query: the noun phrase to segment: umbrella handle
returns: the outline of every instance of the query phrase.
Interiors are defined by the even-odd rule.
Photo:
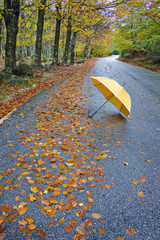
[[[88,113],[88,117],[92,118],[106,103],[110,100],[108,100],[99,107],[101,108],[99,108],[91,115],[90,116],[91,109]]]

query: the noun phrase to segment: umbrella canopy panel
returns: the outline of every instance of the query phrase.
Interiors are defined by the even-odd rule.
[[[91,77],[92,80],[94,84],[97,88],[104,96],[107,100],[108,100],[121,112],[127,117],[129,115],[131,107],[131,100],[129,95],[121,85],[114,80],[104,77]]]

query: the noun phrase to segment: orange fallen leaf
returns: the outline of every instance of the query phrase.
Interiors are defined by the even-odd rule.
[[[138,181],[137,180],[133,180],[132,183],[134,185],[138,185]]]
[[[96,188],[98,187],[94,184],[90,184],[90,187],[92,188]]]
[[[0,223],[1,225],[4,221],[4,219],[1,215],[0,217]]]
[[[71,227],[76,227],[77,221],[76,219],[72,219],[72,221],[71,219],[69,223]]]
[[[5,212],[10,212],[12,210],[10,206],[8,205],[3,205],[3,208]]]
[[[44,238],[46,236],[46,232],[44,231],[39,231],[38,233],[39,237]]]
[[[137,191],[137,194],[139,198],[143,198],[144,197],[144,193],[142,192]]]
[[[51,166],[53,169],[57,168],[57,165],[56,164],[52,164]]]
[[[17,210],[20,216],[21,215],[22,215],[26,213],[27,211],[27,207],[23,207],[18,209]]]
[[[94,213],[90,215],[95,219],[99,219],[102,218],[102,215],[98,213]]]
[[[16,184],[15,183],[14,188],[20,188],[22,187],[18,184]]]
[[[37,227],[33,224],[29,224],[28,227],[31,231],[34,231],[36,228]]]
[[[39,160],[38,161],[38,165],[40,168],[43,164],[44,165],[45,162],[41,159]]]
[[[12,180],[7,180],[6,183],[8,184],[10,184],[14,181]]]
[[[119,238],[118,236],[116,240],[124,240],[124,237],[119,236]]]
[[[146,160],[146,162],[152,162],[152,160]]]
[[[28,215],[25,219],[29,225],[33,223],[33,219],[29,216]]]
[[[20,197],[18,196],[14,199],[17,201],[21,200],[20,199]]]
[[[146,178],[142,176],[140,176],[140,182],[145,182],[146,180]]]
[[[105,175],[103,171],[99,171],[99,174],[100,176],[104,176]]]
[[[52,221],[48,224],[51,226],[54,225],[55,221],[54,220],[50,220]]]
[[[14,222],[16,220],[17,216],[17,214],[15,213],[11,213],[13,214],[9,214],[8,217],[10,222]]]
[[[34,182],[31,177],[27,177],[25,178],[29,184],[34,184]]]
[[[85,223],[87,227],[91,227],[93,224],[94,223],[90,220],[86,220]]]
[[[59,221],[60,224],[63,224],[65,221],[64,217],[63,219],[62,217]]]
[[[64,226],[64,230],[67,232],[69,232],[73,229],[69,226]]]
[[[13,147],[15,145],[12,144],[8,144],[9,147]]]
[[[85,235],[86,233],[86,232],[83,226],[78,226],[77,228],[76,226],[76,231],[81,235]]]
[[[31,189],[31,191],[35,193],[39,192],[38,187],[36,186],[32,186]]]
[[[105,230],[100,228],[99,229],[99,233],[104,235],[105,234],[106,234]]]
[[[136,235],[136,231],[135,230],[131,228],[132,229],[126,229],[127,234],[131,236],[135,236]]]
[[[27,229],[21,226],[19,228],[20,233],[21,232],[25,232],[26,230]]]
[[[23,226],[27,224],[27,221],[23,220],[18,221],[19,225],[22,225]]]

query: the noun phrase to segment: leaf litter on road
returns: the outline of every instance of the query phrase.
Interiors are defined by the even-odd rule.
[[[19,225],[19,231],[25,233],[27,237],[32,237],[34,230],[41,239],[47,236],[47,232],[34,224],[35,220],[33,216],[28,216],[28,210],[31,205],[35,206],[41,216],[47,217],[49,226],[62,227],[64,232],[73,232],[73,239],[82,239],[82,236],[87,235],[92,232],[106,235],[106,230],[101,227],[93,229],[98,221],[104,224],[105,222],[101,213],[95,212],[92,209],[97,203],[94,198],[92,190],[100,188],[106,191],[115,186],[114,183],[105,183],[105,169],[99,166],[99,162],[104,161],[109,150],[95,148],[96,136],[89,136],[89,130],[96,125],[96,129],[100,127],[99,123],[93,123],[90,119],[82,120],[82,116],[87,116],[84,107],[79,102],[85,99],[81,89],[84,77],[88,71],[93,65],[92,61],[85,67],[81,68],[67,83],[60,87],[53,93],[51,88],[47,91],[45,103],[42,103],[42,98],[35,106],[27,103],[28,111],[32,110],[32,113],[25,112],[19,115],[20,119],[31,117],[36,117],[36,120],[31,123],[27,122],[20,124],[15,127],[18,141],[20,145],[24,147],[25,153],[17,150],[15,155],[14,151],[7,156],[14,160],[14,167],[1,172],[1,179],[5,179],[5,183],[0,185],[0,192],[5,195],[4,190],[10,194],[20,188],[22,189],[16,197],[14,206],[7,205],[3,205],[2,217],[0,215],[0,221],[2,225],[2,233],[9,234],[7,231],[7,218],[11,223],[16,221]],[[110,124],[114,124],[114,129],[119,123],[109,119],[105,127],[108,131]],[[65,220],[65,213],[70,210],[72,213],[69,223]],[[27,184],[27,190],[23,191],[23,184],[20,185],[21,182]],[[8,142],[8,147],[14,149],[14,143]],[[17,176],[14,177],[14,182],[10,175],[15,171]],[[136,233],[131,230],[125,230],[130,235]],[[145,182],[145,177],[140,177],[140,182]],[[121,147],[121,142],[117,141],[117,147]],[[44,86],[49,86],[52,80],[47,79],[49,83]],[[108,142],[105,143],[104,148],[108,147]],[[40,86],[39,91],[45,87]],[[110,131],[105,132],[108,136]],[[35,93],[35,89],[30,96]],[[126,161],[125,165],[129,165]],[[24,101],[27,101],[27,96]],[[20,130],[22,125],[23,130]],[[82,195],[81,199],[79,193]],[[82,199],[85,199],[84,203]]]

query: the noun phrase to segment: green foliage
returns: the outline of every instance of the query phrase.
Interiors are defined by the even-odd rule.
[[[138,54],[142,53],[146,58],[151,59],[156,62],[160,53],[160,30],[159,26],[160,6],[158,9],[158,1],[154,1],[144,0],[136,1],[130,0],[128,4],[128,9],[123,8],[117,9],[117,14],[118,22],[116,25],[116,29],[114,35],[116,48],[120,51],[122,51],[121,55],[123,58],[134,57]],[[120,9],[122,11],[119,13]],[[121,13],[126,13],[124,14]]]

